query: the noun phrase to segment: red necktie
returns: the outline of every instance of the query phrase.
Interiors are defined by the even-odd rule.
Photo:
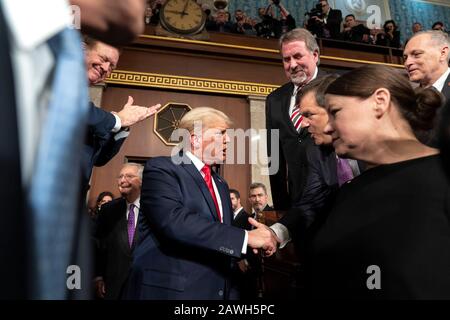
[[[295,97],[295,103],[291,117],[290,117],[297,132],[300,132],[301,128],[301,123],[303,119],[303,117],[300,111],[299,100],[298,92],[304,87],[302,86],[303,87],[298,87],[296,91],[295,89],[293,94]]]
[[[212,182],[211,171],[210,166],[206,165],[204,165],[204,166],[201,170],[204,174],[204,179],[207,185],[214,202],[219,220],[220,222],[221,220],[221,216],[219,208],[217,199],[214,190]]]

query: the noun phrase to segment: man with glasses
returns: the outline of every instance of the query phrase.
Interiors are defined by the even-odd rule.
[[[98,222],[95,234],[98,246],[96,254],[96,264],[95,293],[98,298],[112,299],[116,300],[119,299],[131,265],[133,251],[139,235],[137,225],[138,218],[140,211],[140,197],[142,181],[143,166],[135,163],[127,163],[123,165],[117,180],[118,187],[121,197],[111,201],[103,205],[100,210]]]

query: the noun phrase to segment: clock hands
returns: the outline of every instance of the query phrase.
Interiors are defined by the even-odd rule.
[[[165,10],[166,12],[171,13],[179,14],[183,14],[183,12],[179,11],[169,10]]]
[[[183,10],[181,13],[182,19],[185,15],[189,15],[186,13],[186,10],[188,6],[190,0],[186,0]]]

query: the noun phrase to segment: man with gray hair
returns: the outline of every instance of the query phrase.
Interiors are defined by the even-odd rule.
[[[444,95],[446,99],[450,99],[450,72],[449,63],[450,55],[449,51],[450,45],[449,35],[441,31],[431,30],[415,33],[410,39],[406,45],[404,51],[404,64],[409,76],[410,80],[417,83],[424,88],[433,87]]]
[[[448,102],[450,99],[450,70],[449,66],[450,54],[450,42],[449,35],[441,31],[431,30],[419,32],[413,35],[406,45],[404,51],[404,64],[409,76],[410,81],[418,83],[423,88],[433,87],[442,94]],[[433,147],[437,147],[439,143],[437,135],[437,124],[433,131],[428,134],[424,137],[421,137],[421,141]],[[441,108],[440,108],[435,121],[436,124],[440,122],[443,114],[449,113]]]
[[[95,291],[97,297],[101,298],[117,300],[121,297],[123,288],[128,275],[132,260],[132,255],[139,236],[139,232],[137,226],[138,217],[140,213],[140,196],[142,183],[143,167],[141,164],[133,163],[126,163],[123,166],[117,178],[118,189],[121,195],[121,197],[104,204],[98,214],[98,221],[95,235],[98,245],[96,252],[96,266]]]
[[[276,210],[286,210],[298,203],[301,195],[306,176],[306,160],[304,144],[305,139],[309,139],[307,130],[301,130],[302,116],[296,102],[297,93],[301,88],[312,80],[321,75],[318,69],[320,52],[315,38],[310,32],[302,28],[297,28],[283,35],[280,39],[279,44],[284,70],[289,82],[271,93],[266,99],[266,127],[268,135],[267,144],[268,149],[270,182],[273,204]],[[279,147],[275,150],[271,150],[271,139],[277,139]],[[278,169],[275,162],[279,164]]]

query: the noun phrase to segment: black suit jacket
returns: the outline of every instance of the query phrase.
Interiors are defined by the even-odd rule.
[[[97,107],[91,102],[89,106],[87,134],[83,148],[82,161],[82,182],[84,191],[88,190],[88,184],[91,176],[92,170],[94,166],[102,166],[109,162],[119,151],[126,137],[116,140],[115,137],[115,133],[111,132],[115,125],[116,121],[114,116],[109,112]]]
[[[104,278],[106,289],[105,299],[119,299],[126,281],[132,261],[132,256],[134,248],[139,238],[138,224],[136,227],[133,244],[131,249],[128,242],[128,233],[126,212],[127,212],[127,204],[125,198],[119,198],[103,205],[99,213],[95,235],[98,245],[98,249],[96,253],[96,276],[100,276]]]
[[[290,101],[295,86],[290,82],[272,92],[266,99],[266,127],[268,136],[267,139],[267,149],[269,160],[269,167],[270,181],[273,203],[275,210],[286,210],[295,205],[300,199],[306,181],[307,165],[304,143],[310,138],[307,130],[302,130],[299,134],[295,129],[290,117],[289,112]],[[271,134],[274,138],[274,142],[278,145],[274,150],[271,145]],[[319,70],[318,77],[323,76],[323,73]]]
[[[313,223],[318,224],[322,223],[324,217],[318,217],[324,212],[328,211],[330,205],[338,188],[336,155],[332,147],[320,146],[316,146],[312,141],[308,141],[306,145],[308,166],[309,168],[304,191],[301,199],[297,208],[290,209],[278,222],[287,227],[292,238],[297,242],[304,242],[307,230]]]
[[[444,86],[442,90],[442,93],[447,101],[450,100],[450,75],[449,75],[446,80],[444,84]]]
[[[30,219],[25,217],[26,211],[24,207],[25,196],[22,184],[19,145],[19,136],[17,122],[17,115],[13,72],[10,57],[10,49],[7,28],[0,4],[0,52],[0,103],[1,107],[0,126],[0,132],[4,138],[0,140],[0,163],[3,169],[2,174],[2,183],[0,189],[2,220],[2,226],[0,234],[0,272],[3,276],[0,293],[0,299],[25,299],[30,297],[27,290],[28,278],[27,266],[34,265],[28,255],[28,250],[30,243],[28,238],[30,234],[26,224]]]
[[[223,211],[223,223],[219,223],[213,199],[201,174],[189,158],[181,154],[171,157],[156,157],[149,160],[144,169],[141,197],[141,208],[143,215],[139,222],[142,239],[135,248],[132,269],[127,287],[127,299],[167,299],[171,300],[214,299],[235,299],[239,296],[233,278],[234,258],[240,258],[245,236],[244,231],[231,225],[233,218],[228,186],[222,178],[212,171],[212,176],[219,192]]]
[[[343,18],[342,17],[342,13],[340,10],[336,9],[331,9],[328,15],[327,22],[324,27],[330,32],[330,37],[334,39],[338,39],[340,35],[340,29]]]
[[[232,222],[232,225],[246,230],[251,230],[252,228],[252,227],[248,221],[248,219],[250,216],[243,208],[236,216]]]

